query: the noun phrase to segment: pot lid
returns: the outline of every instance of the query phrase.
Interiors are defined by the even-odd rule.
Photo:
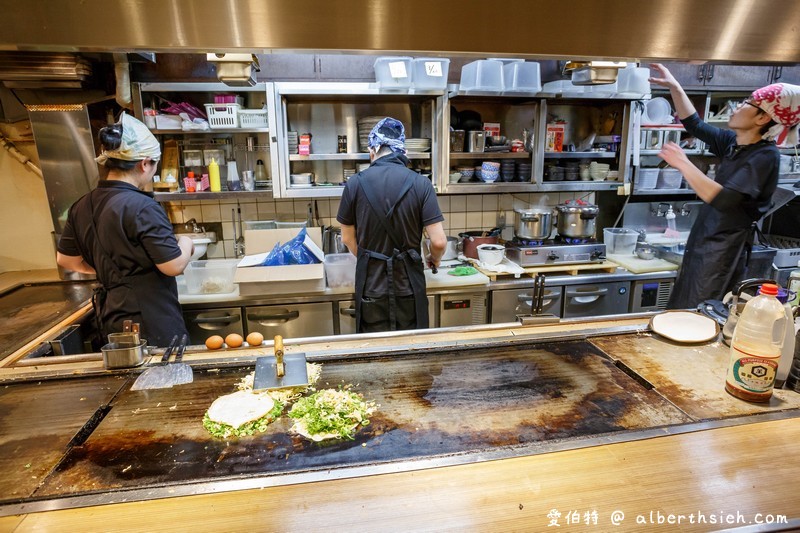
[[[515,208],[514,211],[524,216],[527,215],[533,215],[548,214],[552,213],[552,207],[530,207],[528,208]]]
[[[580,213],[595,214],[599,212],[599,208],[597,205],[589,204],[580,200],[573,199],[567,201],[563,204],[556,205],[555,209],[563,213]]]

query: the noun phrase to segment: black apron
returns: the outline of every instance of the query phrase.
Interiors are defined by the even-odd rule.
[[[160,272],[155,266],[134,275],[127,276],[123,275],[100,240],[95,220],[96,214],[92,197],[90,192],[88,199],[91,212],[90,227],[97,245],[96,250],[110,266],[111,272],[96,271],[102,286],[94,290],[92,302],[99,331],[105,336],[111,333],[122,331],[123,320],[130,320],[141,325],[140,336],[153,346],[167,346],[174,335],[188,334],[174,287],[170,282],[172,278]],[[87,257],[87,250],[81,249],[83,257]],[[99,265],[100,261],[94,260],[95,266]],[[115,191],[108,194],[119,194]]]
[[[692,309],[705,300],[722,300],[725,294],[732,289],[735,284],[743,278],[752,251],[755,229],[755,222],[749,227],[733,229],[723,234],[715,233],[716,224],[710,221],[712,206],[704,204],[696,221],[692,228],[685,250],[678,278],[671,293],[668,305],[668,309]]]
[[[366,179],[360,179],[359,182],[370,208],[380,222],[380,226],[395,246],[390,256],[358,246],[355,286],[356,327],[358,333],[377,331],[385,331],[385,328],[373,328],[369,325],[388,320],[388,330],[398,330],[398,323],[412,329],[423,329],[429,327],[428,304],[425,281],[423,260],[417,250],[405,248],[403,239],[391,225],[391,218],[395,208],[412,187],[414,176],[407,176],[398,196],[393,205],[385,213],[380,210],[381,205],[372,187]],[[375,298],[367,298],[364,293],[368,275],[368,268],[370,259],[385,261],[388,280],[388,294]],[[413,306],[398,305],[398,297],[395,293],[394,276],[395,262],[403,262],[413,294]],[[400,297],[405,305],[407,299]]]

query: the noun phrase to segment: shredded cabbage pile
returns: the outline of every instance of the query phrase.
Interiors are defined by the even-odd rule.
[[[283,389],[269,390],[257,393],[255,394],[268,394],[271,398],[277,402],[281,402],[284,404],[290,404],[299,398],[305,393],[310,390],[317,390],[313,387],[319,380],[321,374],[322,364],[306,363],[309,384],[305,386]],[[241,379],[236,388],[242,391],[253,391],[254,371]]]
[[[356,429],[360,426],[365,426],[369,424],[369,415],[376,411],[378,406],[373,401],[367,401],[359,394],[344,388],[339,390],[333,389],[324,389],[304,398],[299,399],[293,406],[288,416],[297,420],[291,429],[299,434],[316,441],[332,438],[340,438],[353,440]]]
[[[207,412],[204,415],[202,423],[206,430],[213,436],[225,439],[232,437],[242,437],[264,432],[271,423],[280,416],[284,408],[284,404],[276,400],[272,410],[266,415],[254,421],[248,422],[237,428],[226,424],[217,422],[210,419]]]

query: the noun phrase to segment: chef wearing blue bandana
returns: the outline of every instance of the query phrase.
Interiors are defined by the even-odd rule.
[[[444,218],[438,205],[435,190],[429,180],[407,168],[404,127],[400,121],[387,116],[374,127],[369,136],[370,167],[349,179],[343,192],[336,220],[342,225],[342,238],[348,248],[357,258],[355,292],[357,333],[428,328],[429,322],[423,259],[419,252],[424,228],[430,239],[430,255],[424,260],[431,266],[437,267],[445,249],[446,239],[442,223]]]

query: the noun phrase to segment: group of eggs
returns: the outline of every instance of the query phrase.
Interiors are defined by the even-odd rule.
[[[237,348],[242,346],[245,340],[249,346],[260,346],[264,340],[263,334],[256,332],[252,332],[244,339],[240,334],[231,333],[224,338],[217,335],[209,337],[205,342],[206,347],[210,350],[222,349],[223,345],[229,348]]]

